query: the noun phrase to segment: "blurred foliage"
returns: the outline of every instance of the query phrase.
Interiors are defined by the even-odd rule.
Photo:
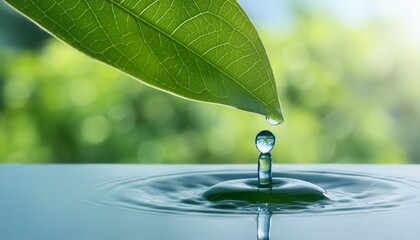
[[[274,161],[278,163],[395,163],[420,162],[420,149],[416,146],[420,139],[419,83],[416,74],[420,55],[412,54],[413,49],[397,41],[383,41],[391,34],[386,27],[374,22],[357,28],[346,26],[325,14],[309,12],[295,7],[296,21],[291,31],[284,33],[260,30],[276,76],[287,122],[279,127],[271,127],[258,115],[219,106],[186,101],[143,85],[112,69],[90,59],[56,40],[47,41],[42,48],[31,50],[0,48],[0,162],[50,162],[73,163],[79,162],[94,163],[118,162],[132,163],[255,163],[258,155],[253,142],[256,134],[264,128],[273,131],[277,138],[277,145],[272,152]]]

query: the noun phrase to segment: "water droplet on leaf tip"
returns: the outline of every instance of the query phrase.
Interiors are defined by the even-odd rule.
[[[258,150],[262,153],[267,153],[271,151],[274,146],[275,142],[275,136],[271,132],[267,130],[264,130],[257,134],[255,141],[256,146]]]
[[[282,122],[281,121],[275,120],[267,116],[266,119],[267,122],[271,125],[278,125]]]

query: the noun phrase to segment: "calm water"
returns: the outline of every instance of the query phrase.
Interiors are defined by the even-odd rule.
[[[270,229],[271,239],[391,239],[418,240],[420,235],[419,221],[420,217],[420,166],[414,165],[273,165],[273,187],[265,191],[257,187],[258,177],[254,165],[1,165],[0,173],[0,239],[196,239],[257,239],[257,227],[263,240],[266,228]]]

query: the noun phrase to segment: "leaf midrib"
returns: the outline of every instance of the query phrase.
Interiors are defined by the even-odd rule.
[[[191,52],[195,55],[203,60],[218,70],[237,84],[241,87],[256,99],[264,106],[272,111],[276,113],[277,111],[268,105],[264,103],[261,99],[248,89],[245,87],[239,82],[229,74],[227,73],[222,69],[202,56],[193,49],[190,48],[175,38],[171,35],[160,29],[151,23],[146,20],[141,18],[141,17],[136,15],[128,9],[125,7],[117,3],[112,0],[106,0],[108,1],[112,4],[116,5],[118,7],[134,18],[142,22],[152,28],[171,39],[172,40]]]

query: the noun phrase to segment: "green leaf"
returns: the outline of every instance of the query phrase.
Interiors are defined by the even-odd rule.
[[[122,0],[5,0],[11,5],[55,36],[84,53],[96,59],[112,66],[155,88],[189,99],[232,106],[241,109],[262,114],[279,123],[283,121],[281,109],[277,94],[274,77],[264,48],[255,29],[246,15],[235,0]]]

